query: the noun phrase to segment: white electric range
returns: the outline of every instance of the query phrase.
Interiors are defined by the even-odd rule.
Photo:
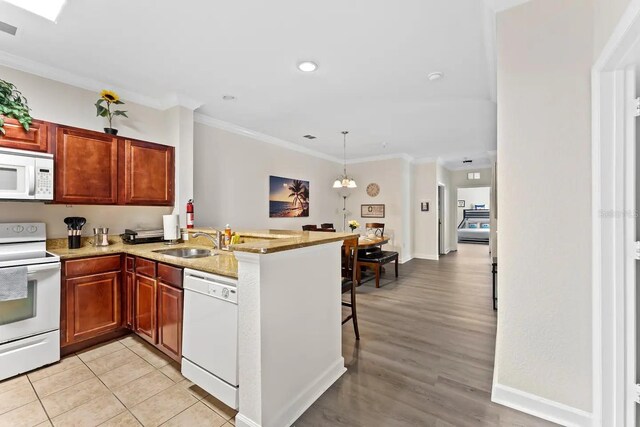
[[[59,257],[46,251],[46,227],[44,223],[0,223],[0,269],[23,266],[27,267],[27,277],[28,289],[27,298],[0,302],[0,380],[58,361],[60,357],[60,275],[61,265]]]

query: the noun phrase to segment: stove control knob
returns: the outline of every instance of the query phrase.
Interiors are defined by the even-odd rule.
[[[20,232],[24,231],[24,227],[20,225],[17,225],[12,228],[12,230],[16,233],[22,233]]]
[[[31,233],[35,233],[38,229],[37,227],[32,225],[27,228],[27,232]]]
[[[229,290],[227,288],[223,288],[222,295],[225,299],[229,298]]]

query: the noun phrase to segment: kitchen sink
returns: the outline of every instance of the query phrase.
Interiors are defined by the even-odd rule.
[[[200,258],[218,255],[210,250],[206,249],[190,248],[173,248],[169,249],[165,249],[152,251],[154,252],[169,256],[172,256],[182,258]]]

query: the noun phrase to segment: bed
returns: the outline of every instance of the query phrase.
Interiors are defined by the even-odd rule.
[[[457,229],[458,239],[458,243],[475,243],[488,244],[490,236],[490,209],[464,209],[464,217]]]

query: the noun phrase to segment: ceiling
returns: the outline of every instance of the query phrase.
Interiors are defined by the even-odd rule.
[[[57,74],[95,91],[110,86],[128,100],[163,108],[178,103],[199,107],[199,113],[337,158],[342,158],[342,130],[349,130],[348,151],[349,159],[403,154],[415,158],[481,158],[496,148],[495,60],[492,11],[500,1],[519,2],[523,0],[409,0],[393,2],[386,0],[327,1],[317,2],[296,0],[248,1],[68,0],[56,24],[0,1],[0,19],[19,28],[16,36],[0,33],[0,62],[7,53],[55,69]],[[303,74],[295,65],[302,60],[317,61],[319,70]],[[445,78],[431,83],[426,76],[432,71],[443,71]],[[223,94],[236,96],[234,101],[223,101]],[[318,137],[312,141],[302,137],[308,133]]]

